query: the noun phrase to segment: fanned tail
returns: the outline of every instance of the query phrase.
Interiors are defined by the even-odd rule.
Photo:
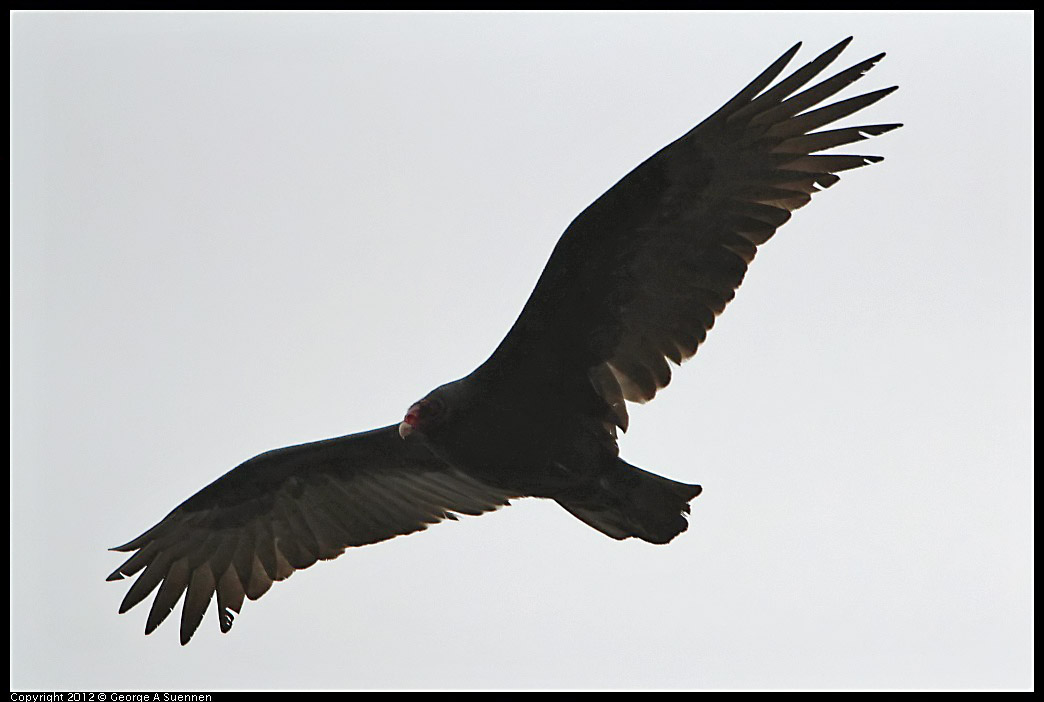
[[[638,538],[651,543],[665,544],[688,528],[686,515],[690,513],[689,502],[702,492],[701,486],[674,481],[631,465],[618,458],[615,469],[600,479],[595,487],[581,496],[563,496],[555,499],[561,506],[583,522],[614,539]]]

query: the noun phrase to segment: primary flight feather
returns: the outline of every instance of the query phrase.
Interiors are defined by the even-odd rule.
[[[167,617],[183,594],[181,643],[188,643],[216,593],[219,628],[227,633],[246,598],[257,599],[277,581],[320,560],[338,557],[345,549],[408,534],[459,514],[478,515],[527,496],[553,499],[579,519],[612,538],[666,543],[686,529],[689,503],[702,489],[641,470],[618,457],[617,432],[628,426],[627,402],[646,402],[671,381],[671,365],[691,358],[739,285],[758,248],[816,192],[839,181],[838,172],[880,161],[878,156],[823,154],[818,152],[885,133],[901,124],[880,124],[819,130],[885,97],[894,87],[815,107],[866,73],[884,54],[870,58],[805,89],[850,43],[850,37],[769,88],[800,47],[796,44],[714,114],[638,166],[580,214],[563,233],[520,316],[489,359],[465,378],[440,386],[410,407],[401,423],[363,433],[274,450],[248,460],[185,501],[145,534],[113,550],[133,553],[108,579],[138,575],[119,608],[122,614],[158,588],[145,627],[148,635]]]

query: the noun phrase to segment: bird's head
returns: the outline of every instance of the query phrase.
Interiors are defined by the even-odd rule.
[[[399,425],[398,430],[401,437],[405,439],[416,430],[422,433],[438,422],[445,413],[445,404],[438,398],[430,395],[413,404],[408,410],[403,420]]]
[[[411,405],[398,428],[400,436],[404,439],[415,432],[430,439],[433,431],[442,426],[465,400],[467,390],[463,381],[455,381],[439,387],[432,391],[422,399]]]

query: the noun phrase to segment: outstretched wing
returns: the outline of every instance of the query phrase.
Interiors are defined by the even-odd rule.
[[[421,530],[444,519],[455,519],[454,513],[476,515],[507,505],[511,496],[473,479],[433,457],[416,442],[401,441],[395,425],[360,434],[284,448],[264,453],[240,465],[184,502],[154,527],[115,551],[136,552],[107,579],[111,581],[140,573],[121,603],[120,613],[126,612],[160,586],[148,616],[145,633],[149,634],[166,618],[186,590],[181,621],[181,643],[187,643],[199,625],[213,595],[217,593],[217,611],[221,632],[228,632],[246,597],[255,601],[274,583],[318,561],[338,557],[347,547],[365,545]]]
[[[768,89],[801,45],[795,45],[711,117],[637,167],[580,214],[564,232],[517,322],[482,369],[503,374],[509,368],[527,378],[561,382],[563,372],[573,379],[584,373],[609,408],[611,421],[624,430],[627,426],[626,401],[646,402],[671,381],[669,361],[678,364],[692,356],[740,284],[756,250],[817,191],[837,183],[839,172],[882,160],[877,156],[816,154],[821,151],[884,133],[902,125],[880,124],[815,131],[876,102],[896,88],[878,90],[808,111],[865,74],[884,54],[867,59],[803,91],[798,92],[842,52],[850,37]]]

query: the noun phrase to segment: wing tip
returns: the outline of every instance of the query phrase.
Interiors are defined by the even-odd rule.
[[[230,611],[226,610],[225,612],[219,612],[219,628],[222,634],[226,634],[230,632],[234,622],[234,616]]]

